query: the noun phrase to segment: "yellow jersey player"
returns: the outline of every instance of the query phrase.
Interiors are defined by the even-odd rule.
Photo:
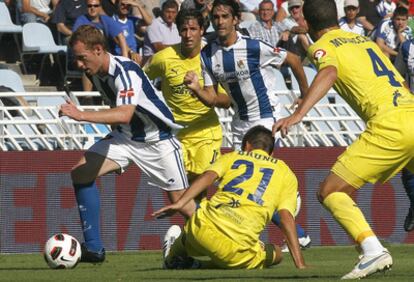
[[[313,105],[325,95],[332,85],[366,123],[366,129],[352,145],[340,156],[327,177],[321,184],[318,194],[319,201],[331,212],[333,216],[356,242],[362,251],[362,255],[353,270],[341,278],[346,279],[359,279],[379,271],[389,269],[393,262],[390,253],[384,248],[367,222],[363,214],[350,195],[368,182],[386,181],[406,166],[410,171],[414,171],[414,97],[406,87],[403,79],[377,45],[365,37],[340,30],[337,21],[335,0],[314,0],[305,2],[303,10],[309,27],[309,32],[316,43],[308,49],[308,55],[319,70],[303,101],[292,115],[277,122],[274,126],[274,131],[280,130],[284,137],[290,127],[301,121]]]
[[[190,181],[196,176],[202,173],[208,166],[212,164],[219,155],[222,142],[222,130],[215,110],[204,105],[192,92],[184,83],[184,78],[187,72],[191,71],[196,72],[201,78],[201,66],[200,53],[203,31],[203,18],[200,12],[195,10],[182,10],[177,14],[176,22],[181,38],[181,43],[164,49],[153,56],[151,63],[147,66],[145,70],[150,79],[161,78],[162,82],[162,92],[168,105],[172,111],[176,122],[185,127],[176,134],[183,146],[183,152],[185,164]],[[230,101],[226,94],[222,93],[223,97],[228,100],[228,106],[230,106]],[[203,84],[202,78],[199,83]]]
[[[284,162],[269,155],[273,152],[274,140],[271,131],[262,126],[255,126],[248,131],[243,138],[242,147],[243,151],[235,151],[222,156],[196,180],[176,204],[170,205],[155,212],[153,216],[163,217],[180,210],[185,204],[218,180],[220,181],[217,192],[210,199],[201,201],[200,207],[186,223],[182,235],[180,228],[176,225],[172,226],[166,234],[164,260],[165,268],[217,268],[260,269],[279,263],[283,257],[280,248],[271,244],[263,244],[259,239],[259,235],[271,219],[274,212],[278,211],[281,217],[282,229],[284,233],[295,264],[298,269],[307,267],[302,256],[295,228],[294,214],[296,207],[297,187],[298,183],[294,174]],[[195,256],[209,256],[212,260],[201,262],[191,258]]]

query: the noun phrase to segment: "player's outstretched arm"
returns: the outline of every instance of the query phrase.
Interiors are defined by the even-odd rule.
[[[285,118],[278,120],[273,126],[273,134],[279,130],[284,138],[287,134],[290,127],[300,122],[303,118],[309,111],[329,90],[334,84],[336,80],[337,76],[337,71],[336,67],[332,66],[327,66],[318,72],[302,102],[299,105],[293,114]]]
[[[184,83],[188,88],[192,90],[202,103],[208,107],[229,108],[231,104],[231,101],[228,95],[218,92],[215,90],[214,86],[207,86],[201,87],[198,75],[194,71],[190,71],[186,73],[184,79]]]
[[[190,186],[176,203],[166,206],[152,213],[152,216],[158,218],[162,218],[170,216],[179,211],[189,202],[214,183],[214,182],[218,177],[217,173],[213,171],[205,171],[202,175],[195,179],[191,186]]]
[[[134,105],[124,105],[113,108],[96,111],[80,111],[75,104],[71,100],[67,100],[66,104],[62,104],[60,107],[59,114],[61,116],[67,116],[75,120],[80,121],[86,121],[94,123],[102,123],[114,125],[119,124],[125,124],[129,123],[134,113],[136,106]]]
[[[297,80],[299,84],[301,94],[301,98],[302,98],[307,94],[308,90],[308,84],[305,73],[304,72],[303,66],[300,60],[300,57],[288,51],[287,54],[286,61],[289,65],[291,68],[293,73]]]
[[[296,228],[295,221],[292,214],[287,210],[283,209],[278,211],[281,218],[281,228],[286,238],[287,244],[296,267],[300,269],[307,268],[299,245]]]

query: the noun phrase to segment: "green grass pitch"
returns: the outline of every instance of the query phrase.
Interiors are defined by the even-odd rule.
[[[152,251],[108,253],[106,262],[100,265],[80,264],[73,270],[53,270],[48,268],[41,254],[5,255],[0,255],[0,281],[89,281],[93,282],[108,281],[218,281],[268,281],[272,280],[285,281],[337,281],[344,274],[352,269],[357,259],[357,254],[353,247],[313,247],[303,252],[309,268],[305,270],[296,270],[288,253],[282,263],[269,269],[261,270],[165,270],[161,268],[162,263],[161,252]],[[365,280],[386,281],[414,281],[414,245],[386,245],[393,255],[394,263],[393,268],[385,274],[379,273],[370,276]]]

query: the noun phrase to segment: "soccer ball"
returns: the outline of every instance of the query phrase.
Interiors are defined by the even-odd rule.
[[[64,233],[60,233],[54,235],[46,242],[44,250],[44,256],[45,260],[49,266],[54,269],[66,269],[74,268],[80,260],[81,256],[81,248],[79,242],[72,236]]]

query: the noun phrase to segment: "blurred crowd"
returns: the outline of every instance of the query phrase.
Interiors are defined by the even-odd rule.
[[[212,4],[212,0],[0,0],[6,4],[15,23],[22,25],[32,22],[42,23],[48,26],[54,35],[55,41],[59,44],[66,44],[72,32],[82,25],[92,25],[101,30],[108,40],[108,49],[111,53],[128,57],[132,59],[142,66],[146,64],[155,53],[166,47],[181,42],[175,22],[175,18],[179,10],[194,8],[201,11],[205,19],[205,33],[206,41],[214,37],[214,28],[209,21],[209,14]],[[378,44],[383,52],[394,62],[403,43],[413,37],[414,23],[414,0],[336,0],[340,27],[345,30],[368,36]],[[313,42],[307,32],[308,28],[302,13],[302,0],[234,0],[239,2],[242,8],[242,13],[239,26],[241,32],[254,38],[258,38],[275,47],[282,47],[300,56],[304,64],[308,64],[306,57],[306,50]],[[92,90],[92,84],[84,77],[82,81],[83,90]]]

